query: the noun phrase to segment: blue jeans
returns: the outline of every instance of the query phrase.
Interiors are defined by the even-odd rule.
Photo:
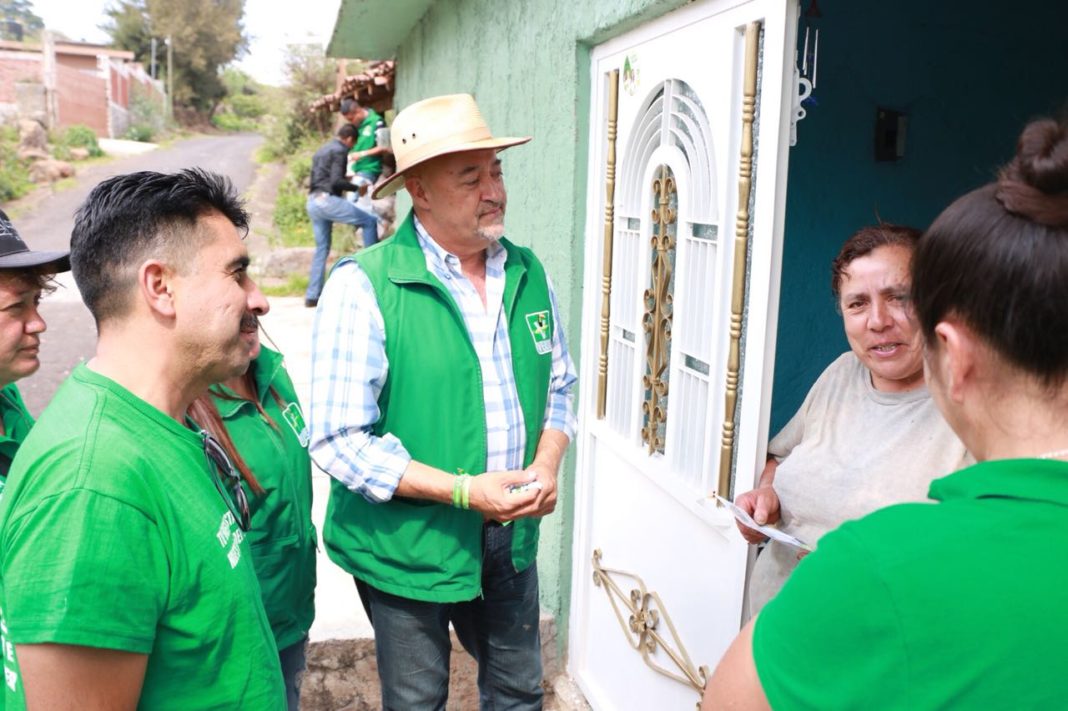
[[[281,650],[279,654],[285,687],[288,711],[298,711],[300,704],[300,691],[303,675],[306,668],[306,647],[308,640],[306,635],[302,640]]]
[[[367,185],[367,192],[361,197],[358,192],[348,193],[348,200],[362,209],[368,212],[374,213],[372,196],[372,192],[379,176],[379,174],[360,171],[354,174],[350,182],[357,185]]]
[[[486,524],[483,535],[482,597],[462,603],[429,603],[391,595],[356,580],[358,591],[373,626],[384,710],[445,710],[447,701],[451,644],[449,628],[450,620],[462,645],[477,660],[481,710],[541,710],[543,697],[537,572],[535,563],[517,573],[511,563],[512,528]]]
[[[304,298],[314,300],[319,298],[325,279],[325,268],[332,241],[332,225],[336,222],[362,227],[364,246],[370,246],[378,242],[378,226],[377,217],[371,212],[366,211],[339,197],[320,192],[310,194],[305,206],[311,222],[316,245],[310,272],[309,284]]]

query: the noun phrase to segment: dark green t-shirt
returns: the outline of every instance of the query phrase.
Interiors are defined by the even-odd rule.
[[[358,127],[358,135],[355,143],[350,153],[368,150],[377,145],[377,139],[376,132],[379,127],[385,126],[384,121],[380,115],[372,109],[368,108],[367,114]],[[364,157],[352,163],[352,172],[379,175],[382,171],[382,161],[380,155]]]
[[[1068,462],[1029,459],[985,462],[932,482],[929,496],[940,503],[895,505],[846,524],[821,539],[819,549],[804,559],[780,593],[759,614],[753,636],[753,654],[760,681],[773,709],[911,708],[1022,709],[1063,708],[1068,699],[1065,642],[1068,637],[1068,608],[1063,599],[1068,586]]]
[[[8,644],[54,643],[114,649],[149,655],[139,705],[147,709],[285,708],[284,692],[278,656],[263,607],[248,545],[204,452],[202,438],[109,379],[80,364],[62,386],[18,452],[0,508],[0,599]],[[13,648],[4,645],[7,708],[24,708],[24,698]]]
[[[311,466],[308,451],[309,432],[292,383],[283,367],[281,354],[265,347],[250,367],[254,371],[258,398],[273,425],[263,418],[253,403],[239,398],[229,389],[219,386],[213,389],[216,404],[234,444],[265,493],[257,496],[245,485],[250,506],[252,525],[248,537],[267,615],[279,650],[298,642],[306,635],[314,619],[314,592],[316,581],[316,532],[311,520],[312,493]],[[271,386],[278,399],[270,393]]]
[[[10,383],[0,389],[0,414],[4,427],[4,433],[0,435],[0,495],[2,493],[11,464],[18,448],[25,439],[32,427],[34,422],[23,401],[19,390],[16,384]]]

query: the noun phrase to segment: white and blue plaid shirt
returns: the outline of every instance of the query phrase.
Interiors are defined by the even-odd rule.
[[[313,333],[310,454],[318,467],[371,502],[389,501],[411,459],[402,442],[389,433],[377,438],[371,429],[381,416],[377,401],[390,371],[385,349],[384,322],[371,281],[356,263],[349,262],[337,268],[328,281],[320,299]],[[481,367],[487,435],[487,471],[522,469],[525,446],[525,428],[512,367],[508,325],[502,306],[505,283],[504,268],[507,252],[499,242],[492,242],[487,250],[484,306],[477,290],[462,272],[459,258],[439,246],[416,218],[415,225],[428,270],[445,286],[461,311]],[[549,283],[554,325],[550,390],[542,429],[556,429],[573,438],[575,430],[572,388],[577,378],[559,319],[555,293]]]

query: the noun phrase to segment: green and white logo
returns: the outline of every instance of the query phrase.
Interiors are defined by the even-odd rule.
[[[282,412],[283,417],[289,425],[303,447],[307,447],[310,440],[310,434],[298,404],[294,402],[289,404]]]
[[[550,353],[552,349],[552,336],[548,310],[526,314],[525,319],[533,339],[537,353],[542,354]]]

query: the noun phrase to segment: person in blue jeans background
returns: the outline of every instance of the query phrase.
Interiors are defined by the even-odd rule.
[[[342,223],[360,227],[362,231],[364,246],[370,246],[378,242],[378,223],[375,215],[344,199],[341,195],[347,191],[364,192],[368,188],[349,182],[345,177],[348,152],[356,142],[358,132],[356,127],[347,123],[338,130],[337,135],[321,147],[313,156],[310,180],[310,192],[306,205],[306,209],[312,224],[316,247],[310,270],[309,282],[305,296],[305,306],[316,307],[325,279],[325,268],[331,245],[333,223]]]

